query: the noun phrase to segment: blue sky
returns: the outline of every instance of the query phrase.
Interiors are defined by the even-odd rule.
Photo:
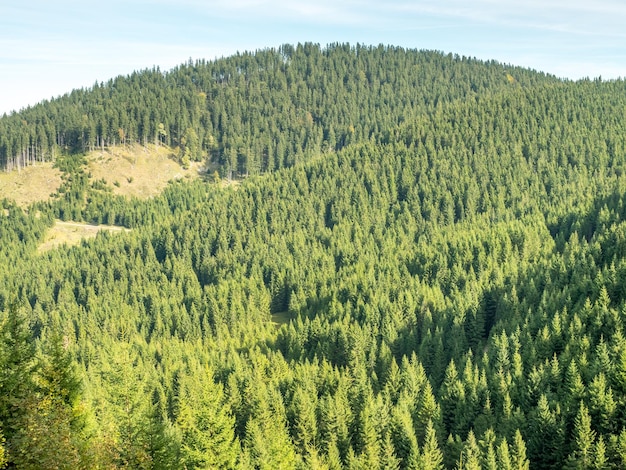
[[[384,1],[319,0],[315,1],[259,0],[113,0],[106,1],[75,0],[13,0],[0,4],[0,115],[116,76],[156,65],[167,70],[191,58],[213,59],[240,51],[311,41],[323,45],[334,42],[395,45],[419,49],[432,49],[529,67],[567,78],[597,77],[610,78],[626,77],[626,4],[625,0],[394,0]]]

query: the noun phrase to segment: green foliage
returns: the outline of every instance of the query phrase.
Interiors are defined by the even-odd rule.
[[[7,462],[7,458],[5,446],[5,439],[1,432],[0,433],[0,468],[4,468],[6,466]]]
[[[241,176],[273,171],[372,137],[380,141],[388,141],[394,127],[411,116],[459,98],[470,98],[484,91],[511,88],[504,76],[505,66],[494,63],[482,63],[474,59],[426,51],[408,50],[396,47],[332,44],[325,47],[307,43],[239,54],[213,61],[190,62],[165,73],[156,68],[113,79],[15,113],[0,120],[0,167],[12,169],[55,158],[61,153],[76,153],[120,144],[156,142],[179,147],[181,162],[199,160],[202,153]],[[512,72],[520,85],[556,80],[516,67]]]
[[[2,443],[7,438],[7,453],[3,445],[2,459],[19,468],[89,468],[92,463],[90,438],[85,431],[85,413],[81,396],[81,386],[72,358],[59,335],[53,333],[40,355],[36,355],[36,345],[27,325],[24,310],[11,303],[2,326],[2,342],[0,346],[3,374],[0,380],[3,394],[0,422],[2,426]]]
[[[147,71],[74,93],[0,120],[0,161],[7,169],[54,155],[65,179],[58,197],[24,211],[5,199],[0,216],[3,267],[0,273],[0,430],[4,439],[0,456],[11,467],[46,468],[433,468],[623,468],[626,464],[626,289],[626,88],[622,80],[565,82],[535,72],[436,53],[338,45],[324,49],[308,44],[184,65],[170,72]],[[80,152],[88,148],[147,141],[179,147],[182,162],[207,158],[218,176],[249,177],[227,188],[209,181],[173,182],[162,195],[147,201],[119,198],[88,182]],[[37,253],[37,243],[55,218],[122,224],[134,230],[116,235],[102,234],[78,246]]]
[[[180,139],[179,154],[179,162],[187,169],[191,161],[200,161],[200,143],[197,134],[193,128],[188,128]]]
[[[434,427],[433,426],[432,421],[428,421],[426,430],[421,459],[421,465],[424,470],[439,470],[443,469],[443,456],[440,449]]]
[[[34,376],[37,371],[38,365],[35,359],[35,346],[25,313],[13,302],[5,313],[0,329],[1,340],[0,349],[2,366],[0,370],[0,420],[3,425],[4,437],[10,440],[19,427],[15,422],[23,412],[21,405],[32,393],[35,387]]]
[[[585,405],[581,402],[580,407],[574,422],[574,434],[575,450],[569,459],[574,468],[591,468],[593,455],[592,455],[595,439],[595,433],[591,427],[591,419]]]
[[[183,377],[180,381],[176,424],[181,433],[181,462],[184,468],[235,468],[235,463],[240,450],[234,435],[234,421],[225,403],[221,387],[213,382],[212,377],[205,371],[194,371],[194,375]]]

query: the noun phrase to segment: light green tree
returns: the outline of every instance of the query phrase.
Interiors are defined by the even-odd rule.
[[[222,386],[214,382],[210,371],[199,370],[192,375],[187,375],[182,379],[178,399],[178,413],[176,424],[181,433],[181,456],[182,464],[186,469],[215,468],[225,469],[234,468],[239,451],[239,444],[234,435],[234,420],[224,398]]]

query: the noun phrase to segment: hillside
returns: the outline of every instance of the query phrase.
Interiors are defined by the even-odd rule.
[[[4,172],[0,173],[0,194],[13,200],[21,207],[25,208],[35,202],[48,200],[51,196],[62,184],[61,173],[58,169],[54,168],[53,162],[45,162],[30,166],[19,171]]]
[[[141,96],[160,96],[162,105],[144,108],[173,117],[157,140],[174,139],[176,120],[188,115],[184,140],[175,158],[206,161],[224,178],[241,177],[236,188],[215,184],[212,178],[182,178],[171,182],[159,193],[144,199],[113,192],[111,175],[104,184],[81,148],[59,149],[54,162],[63,178],[57,196],[24,209],[5,198],[1,220],[0,327],[0,419],[5,459],[16,468],[95,468],[390,469],[622,468],[626,467],[626,290],[626,84],[622,81],[563,82],[537,72],[423,51],[337,46],[321,49],[306,45],[186,65],[165,74],[151,71],[71,94],[0,121],[3,127],[102,101],[102,112],[128,112],[124,135],[144,140],[129,123],[142,114],[114,95],[135,83],[145,83]],[[75,246],[38,251],[56,219],[123,226],[133,230],[100,234]],[[231,148],[248,149],[258,144],[267,158],[259,165],[250,160],[223,160]],[[201,99],[167,101],[170,93]],[[117,152],[111,142],[96,152]]]
[[[183,178],[190,179],[201,177],[207,177],[203,162],[194,162],[183,168],[177,158],[177,151],[166,146],[156,146],[149,144],[145,146],[135,145],[110,147],[105,150],[96,150],[86,153],[87,173],[92,184],[98,181],[117,195],[141,198],[153,197],[161,193],[170,181]],[[19,170],[0,172],[0,193],[16,202],[21,207],[25,209],[33,203],[47,201],[55,197],[63,182],[62,174],[52,161],[30,165]]]
[[[0,120],[0,167],[12,169],[49,159],[62,152],[79,152],[123,144],[161,143],[181,148],[180,157],[191,161],[209,159],[222,165],[225,173],[245,175],[273,171],[309,158],[323,151],[339,149],[353,142],[372,139],[383,140],[388,132],[401,122],[444,103],[509,88],[557,80],[542,74],[493,62],[485,63],[470,58],[384,46],[373,47],[333,44],[324,49],[309,43],[296,46],[287,45],[212,61],[189,63],[167,72],[145,70],[126,77],[119,77],[85,90],[76,90],[56,100],[46,102]]]

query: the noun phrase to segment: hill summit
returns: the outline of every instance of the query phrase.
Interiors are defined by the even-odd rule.
[[[246,175],[274,171],[327,151],[337,150],[357,141],[373,139],[380,141],[401,122],[455,100],[464,100],[516,86],[523,86],[557,81],[553,77],[520,68],[435,52],[411,50],[386,46],[371,47],[336,44],[323,48],[312,43],[240,54],[219,60],[190,62],[167,72],[151,69],[99,83],[0,119],[0,166],[6,169],[18,168],[36,162],[54,159],[60,153],[74,153],[119,145],[155,143],[178,148],[181,161],[187,162],[207,158],[223,167],[227,174]]]

